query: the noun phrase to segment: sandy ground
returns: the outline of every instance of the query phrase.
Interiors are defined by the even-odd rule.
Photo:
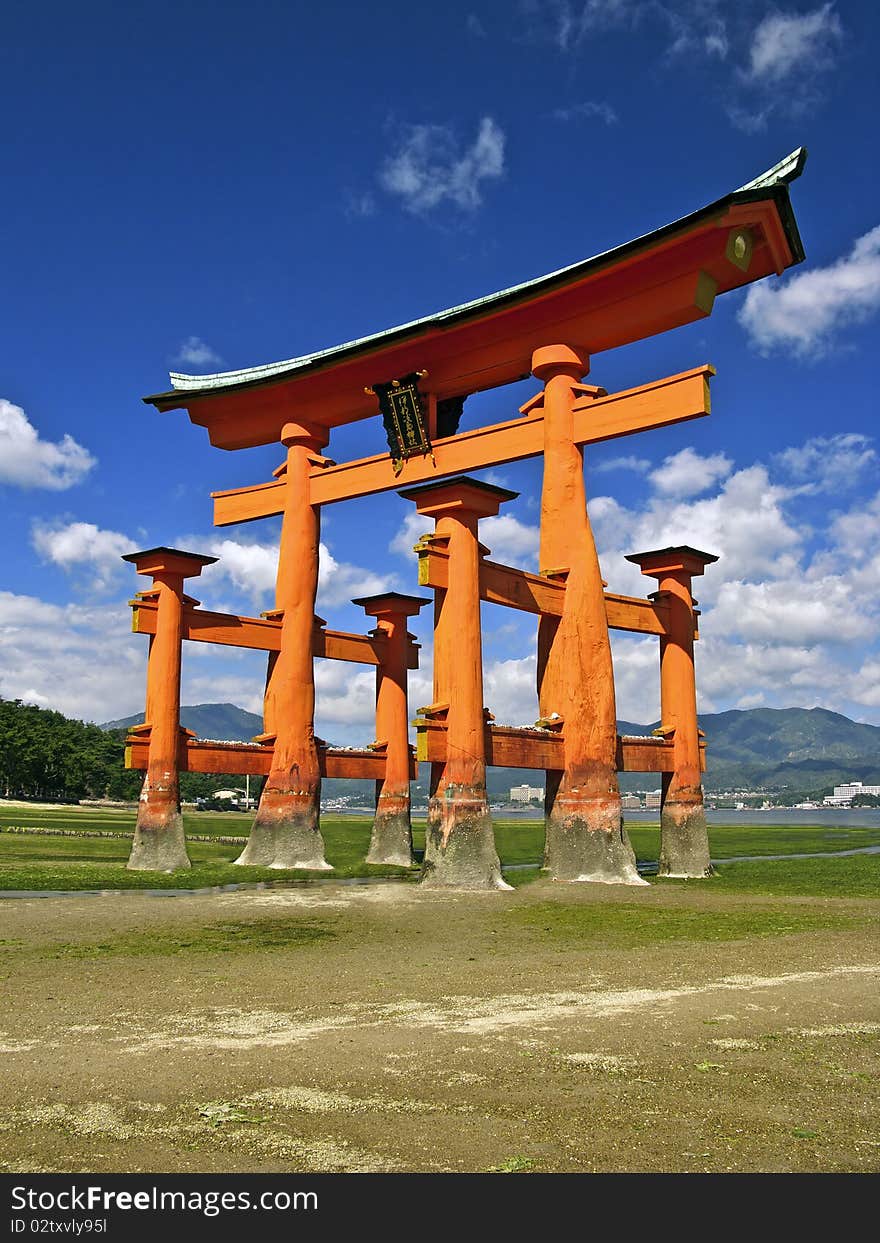
[[[405,884],[252,892],[185,898],[141,895],[5,901],[0,906],[4,1006],[0,1026],[0,1168],[10,1171],[351,1171],[876,1170],[880,1165],[878,1094],[880,944],[869,901],[737,897],[657,886],[643,890],[539,883],[512,894],[436,894]],[[529,907],[623,902],[644,908],[820,911],[853,919],[849,926],[711,942],[677,939],[630,949],[604,945],[600,938],[556,935],[527,920]],[[273,931],[279,944],[244,948],[241,938],[249,928]],[[198,946],[206,925],[214,929],[213,949]]]

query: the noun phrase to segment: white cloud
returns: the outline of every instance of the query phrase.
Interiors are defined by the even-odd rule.
[[[433,520],[429,517],[424,517],[413,511],[407,514],[399,529],[389,544],[389,550],[410,560],[414,560],[414,547],[422,536],[433,531],[434,527]]]
[[[502,513],[495,517],[488,518],[482,521],[479,528],[480,538],[491,550],[491,558],[496,561],[509,562],[521,568],[528,568],[524,562],[536,563],[540,537],[539,527],[523,523],[513,515]]]
[[[772,12],[765,16],[755,29],[749,53],[749,65],[746,73],[751,80],[778,85],[797,71],[825,67],[833,62],[833,52],[843,33],[841,24],[832,4],[828,3],[806,14]]]
[[[480,521],[479,530],[480,539],[490,550],[491,560],[507,562],[528,569],[526,563],[536,562],[540,536],[539,527],[525,523],[509,512]],[[414,513],[407,514],[389,546],[389,550],[406,558],[414,562],[413,548],[420,538],[434,529],[433,519]]]
[[[810,490],[837,492],[857,484],[866,468],[876,468],[877,456],[869,437],[853,432],[827,437],[814,437],[801,446],[791,447],[777,455],[777,460],[793,477],[807,480]]]
[[[32,528],[32,544],[42,558],[71,574],[87,566],[94,574],[90,584],[93,589],[104,590],[123,568],[122,557],[136,549],[132,539],[123,533],[102,529],[91,523],[73,521],[52,524],[36,521]]]
[[[319,580],[317,601],[319,610],[347,604],[353,598],[371,595],[393,589],[397,584],[397,575],[384,573],[378,574],[366,568],[350,563],[337,561],[323,542],[320,547]]]
[[[650,482],[657,491],[668,497],[687,497],[701,493],[729,474],[732,466],[731,460],[722,453],[705,456],[701,456],[689,446],[666,458],[660,467],[650,474]]]
[[[775,349],[787,349],[799,357],[821,357],[830,347],[834,337],[845,326],[865,321],[880,308],[880,224],[857,240],[848,255],[823,268],[813,268],[781,279],[751,285],[737,318],[762,354]]]
[[[855,607],[850,585],[844,575],[821,578],[750,583],[728,580],[722,584],[711,612],[711,633],[718,636],[735,635],[742,639],[762,643],[807,645],[812,644],[844,644],[872,638],[876,630],[876,620],[864,606]]]
[[[42,488],[52,490],[64,490],[79,483],[96,464],[96,459],[67,433],[58,443],[42,440],[22,408],[0,397],[0,482],[24,488]]]
[[[175,361],[179,364],[192,366],[198,368],[221,365],[223,361],[222,357],[209,345],[197,336],[189,336],[181,345],[175,357]]]
[[[182,542],[184,547],[192,547],[218,558],[217,562],[203,571],[200,582],[200,591],[206,596],[226,582],[256,609],[272,608],[275,596],[278,555],[278,543],[243,542],[229,538],[186,536]],[[396,587],[397,579],[393,574],[378,574],[362,566],[337,560],[323,541],[319,546],[319,576],[316,608],[318,612],[346,604],[354,597],[373,594]]]
[[[576,52],[591,33],[634,23],[653,7],[644,0],[583,0],[579,3],[573,3],[569,0],[521,0],[520,9],[524,22],[524,36],[526,40],[550,42],[562,53]]]
[[[475,210],[482,202],[481,191],[483,183],[500,178],[504,171],[505,135],[492,117],[481,119],[475,141],[463,151],[449,127],[437,125],[410,126],[400,150],[386,161],[378,179],[388,193],[398,196],[407,210],[416,213],[427,212],[446,201],[464,210]]]
[[[476,38],[487,38],[487,32],[479,16],[472,12],[467,15],[465,25],[468,34]]]
[[[622,470],[630,470],[642,474],[647,473],[652,463],[649,459],[638,458],[634,455],[625,455],[591,464],[592,472],[601,473]]]
[[[553,119],[565,123],[573,120],[597,118],[609,125],[617,123],[619,119],[615,109],[608,103],[604,101],[585,101],[580,103],[566,107],[559,107],[553,110],[552,115]]]
[[[122,601],[111,606],[53,605],[38,598],[0,591],[0,693],[5,698],[21,698],[44,707],[50,707],[77,719],[103,721],[131,714],[143,704],[145,688],[146,641],[132,634],[128,607]]]

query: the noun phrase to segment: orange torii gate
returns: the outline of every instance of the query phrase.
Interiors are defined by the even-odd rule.
[[[175,552],[155,567],[146,553],[139,571],[155,576],[157,616],[145,728],[131,739],[130,764],[148,769],[131,866],[153,866],[184,851],[175,814],[176,765],[224,764],[213,771],[263,771],[268,777],[242,863],[324,868],[319,816],[320,776],[356,774],[314,736],[315,604],[321,507],[396,488],[437,526],[419,548],[421,582],[435,592],[435,701],[418,719],[419,755],[433,765],[424,879],[436,885],[503,886],[486,801],[485,764],[543,768],[547,773],[546,866],[553,877],[638,883],[634,855],[622,826],[617,771],[630,768],[663,773],[661,872],[702,876],[709,867],[693,672],[695,619],[690,579],[716,558],[682,546],[633,556],[645,574],[658,578],[660,591],[647,600],[606,595],[586,508],[583,445],[706,416],[712,367],[705,366],[616,394],[583,383],[592,355],[709,316],[716,296],[802,261],[803,252],[787,189],[807,158],[801,148],[754,181],[687,217],[592,259],[478,301],[313,355],[216,376],[172,376],[173,390],[144,399],[161,411],[183,407],[217,447],[231,449],[280,442],[287,456],[271,482],[214,494],[216,526],[283,514],[275,611],[262,620],[274,635],[266,687],[264,734],[254,743],[213,750],[191,738],[172,746],[173,696],[162,696],[157,683],[179,681],[180,656],[168,656],[191,608],[182,594],[182,580],[207,561]],[[479,605],[481,597],[538,613],[538,729],[525,732],[487,724],[483,697]],[[536,456],[543,457],[539,575],[492,564],[478,540],[478,522],[515,495],[468,478],[467,472]],[[609,631],[614,625],[660,636],[662,720],[659,739],[618,739]],[[396,837],[409,806],[403,778],[400,704],[406,674],[398,668],[379,697],[376,749],[358,756],[357,773],[383,782],[370,857],[382,854],[382,824]],[[511,421],[458,432],[466,397],[531,375],[543,386]],[[323,454],[334,427],[376,415],[378,403],[393,452],[339,465]],[[391,594],[368,608],[399,666],[406,612],[386,613]],[[202,636],[258,631],[256,618],[199,624]],[[396,759],[382,751],[383,733],[395,733]]]

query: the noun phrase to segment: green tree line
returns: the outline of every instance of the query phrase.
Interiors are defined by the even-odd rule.
[[[3,797],[47,801],[74,801],[84,798],[106,798],[116,801],[133,801],[138,798],[144,774],[124,767],[124,730],[105,731],[93,724],[68,718],[59,712],[0,697],[0,793]],[[245,780],[240,776],[183,773],[181,777],[181,797],[187,801],[209,796],[218,788],[243,786]],[[258,797],[261,782],[251,780],[251,794]]]

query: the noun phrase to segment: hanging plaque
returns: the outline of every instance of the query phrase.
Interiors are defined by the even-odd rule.
[[[405,460],[414,456],[432,454],[432,448],[426,425],[426,415],[418,388],[418,381],[422,373],[415,372],[386,384],[373,385],[372,389],[378,400],[395,473],[399,474]]]

